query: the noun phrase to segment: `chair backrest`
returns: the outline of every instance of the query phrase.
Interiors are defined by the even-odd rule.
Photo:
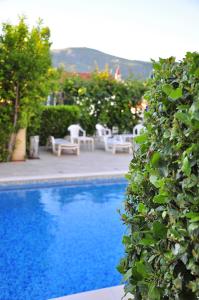
[[[96,132],[97,136],[101,137],[102,136],[111,136],[111,130],[105,127],[100,124],[96,124]]]
[[[78,138],[80,134],[80,132],[84,133],[82,134],[85,135],[85,131],[80,127],[81,126],[77,124],[73,124],[69,126],[68,129],[68,130],[70,133],[71,138]]]
[[[133,135],[135,136],[139,136],[141,132],[141,130],[145,128],[142,124],[137,124],[133,129]]]

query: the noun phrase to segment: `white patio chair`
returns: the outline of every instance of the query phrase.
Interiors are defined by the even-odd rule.
[[[105,151],[110,151],[114,154],[118,151],[125,151],[127,150],[129,154],[132,154],[133,152],[132,147],[132,143],[124,141],[121,136],[117,136],[111,137],[104,136],[103,139],[104,139],[104,143]]]
[[[144,132],[145,128],[142,124],[137,124],[133,129],[133,139],[141,134],[142,132],[143,130]],[[133,141],[133,149],[135,153],[138,149],[140,147],[138,146],[140,145],[134,142],[136,141]]]
[[[96,124],[96,135],[97,137],[108,136],[112,136],[111,128],[110,130],[109,128],[102,126],[104,125],[98,124]]]
[[[94,139],[91,137],[86,136],[86,131],[82,129],[83,128],[79,125],[77,124],[73,124],[68,127],[68,131],[70,132],[70,138],[72,143],[73,143],[77,142],[80,146],[81,143],[88,146],[93,152],[94,148]]]
[[[120,134],[120,135],[123,140],[123,141],[127,142],[131,142],[134,140],[132,139],[140,135],[141,131],[145,129],[145,127],[141,124],[137,124],[133,129],[133,133],[126,133]]]
[[[133,129],[133,137],[134,137],[138,136],[142,133],[140,132],[146,128],[141,124],[137,124]]]
[[[104,138],[107,137],[111,137],[112,135],[112,133],[110,129],[100,124],[96,124],[96,134],[95,139],[96,147],[102,149],[104,149],[105,145]]]
[[[56,140],[53,136],[50,136],[48,140],[48,147],[49,145],[52,149],[53,153],[60,157],[62,150],[70,150],[78,155],[80,154],[79,145],[74,143],[72,143],[64,139],[57,138]]]

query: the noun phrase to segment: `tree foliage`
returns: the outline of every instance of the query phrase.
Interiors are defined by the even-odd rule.
[[[197,300],[199,295],[199,168],[199,53],[187,53],[186,57],[181,63],[176,63],[174,58],[162,59],[158,62],[154,62],[154,77],[149,82],[149,90],[146,96],[149,102],[150,111],[145,114],[145,125],[147,129],[143,135],[137,138],[140,148],[136,156],[131,162],[128,177],[129,182],[125,204],[125,212],[121,217],[129,229],[129,234],[123,237],[126,252],[126,256],[122,259],[118,269],[123,275],[126,283],[125,290],[135,295],[135,300]]]
[[[118,127],[120,132],[127,131],[131,131],[137,120],[138,116],[133,116],[131,112],[131,107],[135,106],[140,101],[145,90],[143,83],[139,81],[132,81],[118,82],[105,71],[101,72],[93,72],[91,78],[86,80],[76,76],[66,78],[64,85],[65,98],[67,104],[75,104],[80,106],[82,117],[81,119],[83,128],[84,126],[90,134],[95,130],[95,124],[99,122],[106,125],[111,128],[114,126]]]
[[[48,28],[42,26],[40,21],[37,26],[29,30],[24,18],[21,18],[16,26],[6,23],[2,27],[2,33],[0,36],[0,105],[8,108],[8,113],[11,114],[11,121],[8,125],[12,127],[9,143],[5,147],[9,150],[11,156],[13,150],[15,139],[15,134],[19,128],[26,128],[30,119],[39,109],[41,102],[46,98],[47,92],[47,85],[48,69],[51,63],[50,53],[49,49],[50,45],[49,39],[50,33]]]

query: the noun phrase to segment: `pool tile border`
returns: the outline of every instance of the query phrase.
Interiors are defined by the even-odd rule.
[[[39,176],[32,176],[16,177],[12,176],[3,178],[0,178],[0,187],[9,185],[14,184],[18,185],[19,184],[27,184],[45,182],[49,183],[52,182],[71,181],[88,180],[102,178],[107,178],[105,179],[112,178],[120,178],[125,176],[125,174],[129,171],[125,170],[122,170],[124,171],[104,172],[86,173],[60,174],[47,175]]]
[[[125,174],[128,172],[116,172],[112,173],[103,173],[69,174],[69,176],[63,176],[59,177],[53,176],[46,178],[41,177],[35,178],[31,177],[31,179],[27,178],[16,181],[12,178],[12,180],[8,180],[1,182],[0,180],[0,191],[4,191],[26,189],[43,188],[47,188],[63,186],[73,187],[84,185],[86,184],[93,185],[121,183],[126,183]]]

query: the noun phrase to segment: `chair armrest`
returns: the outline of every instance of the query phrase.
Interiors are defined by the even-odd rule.
[[[111,134],[111,129],[107,128],[105,128],[106,135],[110,135],[111,136],[112,132]]]
[[[79,131],[81,131],[84,137],[85,135],[86,137],[86,131],[80,127],[79,126]]]

